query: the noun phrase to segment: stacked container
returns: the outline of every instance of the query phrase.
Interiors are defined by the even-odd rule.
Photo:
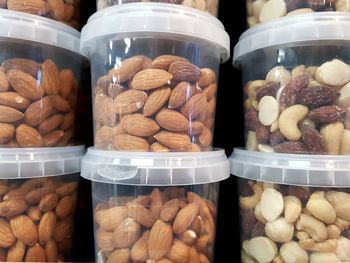
[[[82,32],[81,51],[90,59],[92,72],[92,87],[94,118],[94,148],[89,149],[82,163],[82,176],[92,181],[92,189],[95,230],[96,256],[97,262],[212,262],[215,237],[219,182],[229,177],[228,162],[223,150],[213,150],[212,145],[219,64],[229,58],[229,38],[222,25],[215,17],[195,9],[172,4],[156,3],[131,3],[105,8],[91,17]]]

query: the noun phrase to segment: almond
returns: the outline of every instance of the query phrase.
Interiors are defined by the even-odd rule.
[[[15,131],[15,127],[13,125],[4,123],[0,123],[0,144],[4,144],[8,142],[13,138]]]
[[[55,20],[62,21],[66,21],[64,20],[65,12],[65,4],[63,0],[49,0],[47,1],[50,9],[50,14]]]
[[[20,199],[9,199],[11,200],[2,201],[0,204],[0,216],[5,217],[12,217],[20,214],[24,212],[28,207],[28,206],[24,200]]]
[[[16,238],[13,233],[11,229],[10,224],[6,221],[2,219],[0,221],[0,235],[1,237],[0,242],[0,246],[3,248],[7,248],[13,245],[16,240]]]
[[[148,141],[142,138],[135,136],[127,134],[121,134],[119,135],[114,137],[113,141],[112,139],[112,144],[115,149],[121,151],[131,151],[148,152],[150,147]]]
[[[69,238],[73,235],[74,231],[74,221],[73,217],[68,217],[64,219],[57,222],[53,234],[53,239],[57,242],[59,242],[63,240],[64,239]]]
[[[196,216],[194,220],[191,225],[191,228],[198,236],[204,233],[205,231],[204,221],[203,220],[201,216]]]
[[[59,128],[62,130],[67,130],[72,127],[74,126],[75,122],[75,114],[72,110],[72,112],[70,112],[64,115],[63,118],[62,122]]]
[[[54,113],[55,109],[54,108],[51,100],[50,97],[44,97],[44,98],[33,103],[28,107],[24,114],[25,116],[25,122],[30,125],[33,126],[37,126]]]
[[[110,254],[107,260],[107,263],[117,263],[115,262],[122,263],[128,263],[129,261],[129,259],[130,253],[128,249],[119,249],[121,250],[117,250]]]
[[[38,85],[37,80],[30,75],[21,71],[17,70],[10,70],[7,72],[7,76],[10,84],[15,91],[22,96],[26,98],[34,101],[39,99],[44,95],[44,91],[42,87]]]
[[[35,245],[29,248],[26,254],[25,259],[26,262],[46,262],[46,255],[44,249],[38,244]]]
[[[64,69],[59,72],[60,77],[60,81],[61,85],[60,90],[60,95],[63,97],[61,98],[67,99],[68,97],[71,93],[73,89],[74,81],[74,76],[73,72],[69,69]]]
[[[42,216],[42,211],[38,208],[40,207],[34,206],[30,207],[29,207],[27,211],[26,212],[26,213],[30,219],[34,222],[40,221],[40,220]]]
[[[103,229],[106,231],[114,231],[121,222],[125,220],[128,216],[128,208],[125,206],[119,206],[107,209],[96,212],[95,216],[95,220],[98,225]]]
[[[157,123],[153,120],[149,118],[144,117],[142,114],[130,114],[132,115],[127,115],[122,118],[121,123],[124,130],[128,133],[132,135],[143,137],[151,136],[158,132],[160,128]]]
[[[150,259],[156,260],[160,260],[162,257],[166,255],[170,248],[173,241],[173,233],[170,225],[165,223],[160,220],[158,220],[153,226],[150,232],[148,243],[148,251]],[[186,262],[188,261],[183,261]]]
[[[73,5],[67,4],[65,4],[64,7],[64,12],[63,21],[70,21],[73,17],[75,13],[75,9]],[[78,20],[80,20],[79,18]]]
[[[95,146],[100,147],[107,147],[107,145],[111,142],[112,138],[116,136],[117,135],[124,134],[126,133],[121,124],[120,122],[117,126],[112,127],[105,125],[98,129],[95,136]]]
[[[202,254],[200,254],[199,257],[199,262],[202,263],[210,263],[210,261],[206,255]]]
[[[75,110],[76,110],[78,106],[78,93],[76,92],[72,92],[67,99],[68,100],[70,104],[74,111]]]
[[[70,215],[74,214],[76,207],[76,201],[77,203],[76,196],[74,195],[68,195],[64,197],[59,201],[57,206],[55,210],[56,213],[58,218],[63,219],[61,218],[65,218]]]
[[[25,244],[29,246],[31,246],[35,245],[38,241],[38,232],[36,227],[29,217],[25,215],[21,215],[11,218],[10,222],[11,228],[15,236]]]
[[[0,195],[2,196],[6,194],[9,190],[10,189],[9,186],[6,185],[6,182],[2,184],[0,184]]]
[[[58,202],[59,199],[57,194],[53,193],[52,193],[45,195],[40,201],[39,205],[39,209],[43,212],[47,212],[51,211],[57,206]]]
[[[131,250],[130,256],[133,261],[138,262],[146,262],[148,258],[148,242],[150,231],[146,230],[143,234],[139,239],[133,246]]]
[[[158,190],[160,189],[156,188],[151,192],[150,197],[151,202],[150,205],[150,210],[154,216],[155,219],[159,219],[160,217],[161,211],[163,206],[163,202],[162,193]]]
[[[169,84],[173,77],[170,73],[164,70],[158,69],[146,69],[137,73],[133,78],[131,82],[131,88],[138,90],[149,90],[161,87],[167,84]]]
[[[73,192],[77,191],[78,187],[78,183],[76,182],[69,182],[67,183],[66,183],[56,189],[56,193],[61,197],[72,194]]]
[[[153,143],[150,147],[150,151],[153,152],[168,152],[170,151],[169,148],[168,148],[161,144],[157,142]]]
[[[115,64],[115,67],[108,72],[108,79],[114,83],[122,83],[131,79],[137,72],[141,70],[144,62],[144,56],[134,56],[121,62],[120,65]]]
[[[189,253],[189,261],[187,262],[199,263],[203,263],[200,260],[199,255],[196,249],[197,248],[191,247],[190,246]]]
[[[62,137],[61,138],[55,146],[61,146],[59,147],[66,146],[72,144],[72,139],[73,139],[75,134],[75,130],[74,129],[70,129],[65,131],[64,132],[64,133]],[[61,132],[60,135],[61,137]],[[57,136],[56,134],[55,136]]]
[[[2,65],[6,71],[14,70],[18,70],[28,74],[35,78],[37,78],[39,70],[40,70],[40,65],[36,62],[32,60],[19,58],[12,58],[14,59],[9,59],[3,62]],[[36,1],[36,3],[40,3],[40,2],[44,3],[44,1]],[[16,0],[12,0],[14,1],[8,1],[8,3],[11,2],[16,2]],[[11,8],[7,8],[10,9],[11,11]]]
[[[72,109],[72,108],[69,101],[65,99],[58,95],[50,95],[49,98],[50,98],[55,109],[62,112],[67,113],[73,110]]]
[[[47,262],[57,262],[58,256],[57,246],[55,241],[52,239],[50,239],[45,245],[44,249],[45,251]]]
[[[108,252],[112,252],[114,250],[114,246],[112,241],[113,233],[114,232],[108,232],[104,230],[101,228],[99,228],[96,232],[95,236],[96,240],[97,247],[101,250]]]
[[[173,150],[180,150],[180,151],[185,149],[191,145],[191,141],[189,137],[185,134],[174,133],[170,132],[162,131],[154,135],[155,139],[160,143]]]
[[[208,147],[212,145],[213,136],[212,135],[211,131],[206,127],[204,127],[202,133],[198,136],[198,140],[201,146],[206,147]]]
[[[58,252],[67,257],[70,256],[73,248],[73,242],[72,238],[67,238],[57,243],[58,251]]]
[[[47,134],[43,137],[44,143],[45,146],[48,147],[57,146],[58,142],[64,137],[65,133],[64,131],[60,130],[55,130],[52,132]]]
[[[63,120],[63,115],[61,114],[55,114],[48,118],[39,125],[38,130],[41,134],[45,134],[49,133],[60,126]]]
[[[199,88],[194,85],[193,85],[188,82],[180,82],[180,83],[176,85],[176,87],[172,90],[169,101],[169,108],[177,108],[184,104],[187,101],[195,94],[196,94],[201,91],[200,90]]]
[[[55,228],[56,222],[56,217],[54,212],[48,212],[44,214],[40,221],[38,228],[39,241],[41,245],[45,245],[50,239],[52,235]]]
[[[199,70],[201,71],[201,74],[199,81],[198,79],[198,84],[200,87],[204,87],[208,86],[216,81],[216,74],[212,69],[208,68],[203,68]]]
[[[184,58],[179,56],[169,55],[162,55],[157,57],[153,60],[153,61],[151,65],[152,68],[162,69],[167,71],[172,63],[176,61],[183,61],[188,62],[188,60]]]
[[[43,188],[38,188],[31,191],[25,196],[25,201],[30,205],[34,205],[38,204],[43,197],[50,193],[52,193],[55,191],[53,187],[41,187]]]
[[[0,71],[0,92],[4,92],[8,90],[10,86],[9,85],[9,84],[6,73],[2,71]]]
[[[123,248],[127,248],[131,246],[139,239],[140,235],[141,228],[139,224],[131,218],[127,218],[119,224],[113,233],[112,241],[114,245],[114,247],[118,249]]]
[[[174,80],[181,81],[192,81],[194,82],[199,80],[201,75],[201,73],[200,69],[196,66],[189,62],[181,61],[176,61],[171,64],[169,68],[169,72],[174,75],[173,76]]]
[[[187,119],[180,113],[176,111],[167,109],[163,108],[165,109],[163,109],[157,113],[156,118],[157,123],[163,128],[170,131],[174,132],[178,132],[187,131],[189,127],[189,123]]]
[[[0,104],[0,122],[12,123],[20,120],[24,117],[23,113],[13,108],[5,106],[1,106]]]
[[[46,1],[40,0],[8,0],[7,3],[7,8],[10,10],[16,11],[33,14],[40,15],[44,15],[48,13],[49,8]]]
[[[183,232],[190,227],[198,212],[199,206],[197,203],[191,203],[182,208],[176,216],[174,221],[173,228],[174,233],[179,234],[183,233]]]
[[[210,117],[215,115],[216,105],[216,98],[212,98],[212,99],[208,101],[207,115],[210,116]]]
[[[163,87],[153,91],[149,96],[144,106],[143,111],[143,115],[147,117],[152,115],[156,113],[168,100],[170,96],[171,92],[171,89],[167,87]]]
[[[202,93],[198,94],[197,94],[190,98],[181,109],[181,113],[188,119],[190,120],[195,118],[199,116],[202,113],[207,110],[207,101],[206,96]]]
[[[27,109],[30,105],[31,101],[26,98],[20,95],[16,92],[3,92],[1,93],[0,94],[0,103],[1,105],[6,106],[19,110],[23,110]]]
[[[185,196],[185,190],[184,188],[176,187],[167,187],[164,192],[165,192],[165,193],[168,197],[169,199],[173,199],[184,198]]]
[[[187,230],[181,234],[180,237],[181,241],[185,243],[186,245],[191,246],[197,241],[197,235],[195,231],[191,230]]]
[[[17,242],[10,247],[7,253],[7,256],[6,261],[9,262],[23,262],[25,254],[26,248],[25,244],[21,241],[19,240],[17,240]]]
[[[193,135],[197,135],[201,133],[202,133],[203,129],[204,129],[204,125],[200,122],[198,121],[194,121],[190,123],[189,132],[188,132],[190,136]]]
[[[132,218],[133,219],[137,222],[143,226],[150,228],[154,224],[155,220],[152,213],[146,208],[144,206],[137,204],[129,204],[128,207],[128,217]]]
[[[213,84],[212,84],[203,89],[203,93],[205,94],[208,101],[214,98],[215,98],[215,97],[217,90],[217,84],[215,83]]]
[[[179,199],[172,199],[164,204],[160,215],[160,219],[165,222],[169,222],[173,220],[175,217],[179,209],[178,200]]]
[[[121,201],[121,203],[129,203],[130,201],[130,204],[139,204],[144,206],[148,206],[150,202],[150,197],[147,195],[148,196],[140,195],[135,199],[131,200]],[[127,196],[126,198],[128,198]]]
[[[54,95],[59,93],[61,84],[60,82],[60,78],[59,71],[56,65],[52,60],[48,59],[47,58],[42,65],[42,70],[41,83],[42,87],[46,93],[46,94],[50,95]],[[63,0],[51,0],[49,1],[49,5],[50,7],[50,2],[57,2],[62,1],[63,6],[64,5]]]
[[[188,262],[189,258],[189,250],[190,248],[181,241],[177,239],[174,239],[174,241],[170,249],[167,254],[167,257],[172,261],[175,263]]]
[[[130,114],[135,112],[141,109],[144,105],[147,99],[147,94],[144,92],[137,90],[128,90],[122,93],[123,94],[118,95],[114,101],[114,112],[120,115]]]

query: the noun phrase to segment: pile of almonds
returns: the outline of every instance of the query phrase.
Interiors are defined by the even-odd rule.
[[[152,263],[207,263],[211,262],[215,232],[216,207],[212,202],[202,198],[193,192],[186,192],[184,188],[169,187],[162,192],[155,188],[148,196],[128,197],[111,197],[109,202],[100,202],[95,209],[95,221],[98,226],[95,235],[99,256],[103,257],[104,262],[111,263],[147,262]]]
[[[80,0],[0,0],[0,8],[10,9],[8,10],[16,11],[43,16],[62,22],[78,30],[81,28],[79,23],[80,19],[80,9],[79,11]]]
[[[302,262],[323,263],[350,262],[350,195],[347,189],[315,188],[280,185],[250,181],[243,179],[239,181],[241,225],[242,231],[242,263],[266,263],[270,262],[277,263],[291,263]]]
[[[245,123],[247,134],[247,149],[256,151],[267,152],[290,153],[319,154],[345,155],[350,154],[350,66],[338,59],[334,59],[319,66],[307,66],[301,65],[297,66],[290,71],[282,66],[276,66],[267,73],[265,80],[257,80],[248,82],[245,88],[246,99],[245,104]]]
[[[54,62],[48,59],[41,64],[29,59],[17,58],[12,58],[3,62],[0,68],[0,143],[1,147],[39,147],[66,146],[72,143],[74,135],[75,112],[77,101],[78,83],[70,69],[65,69],[59,70]]]
[[[210,150],[212,145],[212,135],[216,102],[216,94],[217,88],[215,72],[208,68],[199,68],[182,57],[170,55],[162,55],[152,60],[145,56],[138,55],[127,59],[98,79],[94,100],[95,138],[95,147],[102,149],[125,151],[150,151],[157,152],[180,151],[197,151]]]
[[[64,261],[71,255],[72,249],[72,237],[74,230],[74,215],[76,208],[78,184],[74,181],[63,181],[63,177],[56,178],[43,178],[24,180],[0,180],[0,262],[51,262]]]

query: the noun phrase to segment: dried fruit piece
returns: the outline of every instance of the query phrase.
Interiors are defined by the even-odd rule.
[[[307,147],[304,143],[297,141],[286,141],[288,142],[284,142],[273,147],[273,150],[277,153],[286,153],[303,154],[308,154],[309,152],[308,148]]]
[[[189,127],[189,121],[180,113],[176,111],[170,110],[165,108],[160,111],[157,114],[155,118],[158,124],[163,128],[169,131],[176,132],[180,132],[187,131]]]
[[[319,132],[316,129],[304,124],[301,128],[302,136],[304,142],[310,151],[311,153],[318,154],[325,154],[327,151],[326,144],[323,138]]]
[[[187,81],[194,82],[199,80],[201,75],[201,73],[200,69],[196,66],[189,62],[181,61],[176,61],[171,64],[169,68],[169,72],[173,75],[174,80],[181,81]]]
[[[336,122],[342,120],[345,116],[345,115],[348,110],[349,109],[341,107],[334,105],[330,106],[326,106],[315,109],[309,112],[308,115],[309,119],[315,122],[320,124],[324,124]]]
[[[340,94],[336,88],[329,87],[323,86],[316,86],[312,87],[307,87],[301,90],[297,96],[296,102],[303,105],[307,106],[309,109],[313,109],[318,108],[323,106],[327,106],[332,104],[339,98]]]
[[[153,91],[149,96],[143,108],[143,115],[147,117],[152,115],[156,113],[168,100],[171,92],[171,89],[167,87],[162,87],[164,88],[159,88]]]
[[[122,118],[121,123],[124,130],[128,133],[132,135],[143,137],[151,136],[158,132],[160,128],[158,124],[153,120],[149,118],[144,117],[142,114],[130,114],[132,115],[127,115]]]
[[[158,69],[144,69],[146,70],[139,71],[133,78],[131,82],[131,88],[138,90],[149,90],[161,87],[167,84],[169,84],[173,77],[170,73],[164,70]]]
[[[170,225],[165,223],[160,220],[158,220],[153,226],[150,232],[148,243],[148,251],[150,259],[156,260],[160,260],[162,257],[166,255],[170,248],[173,241],[173,234],[172,229]]]

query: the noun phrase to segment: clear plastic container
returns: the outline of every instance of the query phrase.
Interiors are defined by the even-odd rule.
[[[240,214],[241,244],[242,252],[241,257],[242,263],[253,262],[316,262],[335,262],[350,262],[349,250],[350,240],[350,175],[349,158],[344,156],[322,156],[283,154],[268,154],[236,149],[231,157],[231,174],[239,177],[238,184]]]
[[[243,69],[246,145],[247,149],[264,152],[345,155],[350,153],[349,143],[350,135],[350,79],[349,32],[350,20],[348,14],[334,13],[317,13],[282,19],[252,28],[242,35],[239,42],[235,48],[234,65]]]
[[[97,262],[140,262],[164,260],[181,263],[192,262],[213,262],[213,252],[215,240],[217,207],[220,182],[229,176],[229,162],[223,150],[195,154],[189,153],[128,153],[103,151],[90,148],[82,162],[82,176],[92,181],[92,189],[95,229],[96,257]]]
[[[216,17],[218,16],[218,14],[219,0],[96,0],[97,6],[97,10],[100,10],[107,7],[115,5],[119,5],[133,3],[137,3],[142,2],[142,4],[151,4],[152,2],[161,5],[164,3],[171,4],[170,7],[174,4],[176,5],[180,5],[184,7],[194,8],[202,11],[207,12]]]
[[[199,151],[211,149],[212,143],[216,102],[217,80],[220,63],[229,58],[229,38],[222,25],[216,18],[198,11],[165,4],[129,4],[131,5],[116,6],[100,11],[91,17],[82,32],[81,51],[91,60],[95,147],[106,150],[129,151],[152,151],[156,152],[181,151]]]
[[[73,250],[74,216],[77,205],[77,195],[79,179],[80,164],[84,149],[81,145],[76,147],[52,148],[0,149],[0,249],[0,262],[46,262],[69,261]]]
[[[0,137],[0,147],[41,147],[64,146],[75,144],[75,122],[77,111],[77,100],[80,87],[82,83],[82,74],[88,70],[86,59],[79,52],[79,32],[59,23],[31,15],[0,9],[0,22],[2,26],[0,32]]]

